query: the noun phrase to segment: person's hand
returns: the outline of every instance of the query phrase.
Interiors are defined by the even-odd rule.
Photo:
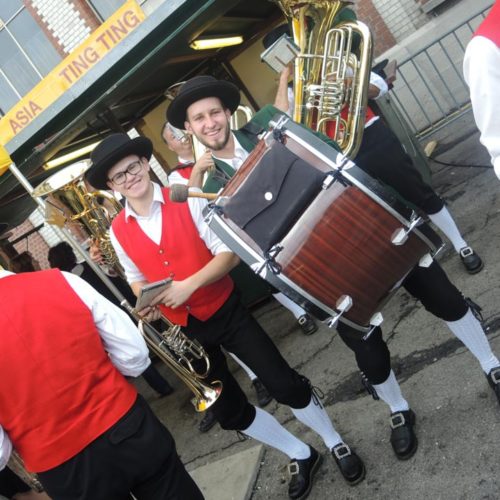
[[[166,290],[156,297],[153,303],[157,305],[161,303],[168,307],[174,309],[180,306],[186,302],[196,289],[192,284],[190,280],[187,279],[182,281],[174,281],[168,286]]]
[[[103,255],[96,241],[92,241],[92,242],[89,249],[89,254],[91,259],[98,264],[102,265],[105,264],[105,260]]]
[[[196,162],[193,168],[193,170],[194,170],[202,174],[206,172],[214,166],[214,162],[211,151],[207,150],[200,157]]]
[[[287,84],[292,74],[293,70],[294,63],[292,62],[290,63],[284,67],[280,74],[279,78]]]
[[[141,309],[138,313],[143,319],[150,322],[158,320],[161,316],[161,312],[159,308],[156,306],[148,306],[148,307]]]

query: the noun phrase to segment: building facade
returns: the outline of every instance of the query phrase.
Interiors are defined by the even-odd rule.
[[[126,0],[9,0],[0,4],[0,117],[13,106],[122,5]],[[397,48],[407,52],[414,47],[407,40],[418,40],[418,33],[428,33],[428,26],[435,24],[434,35],[425,35],[438,37],[440,26],[439,20],[456,18],[455,12],[464,18],[473,13],[479,3],[486,5],[493,1],[481,0],[359,0],[354,3],[359,18],[369,25],[374,35],[376,58],[383,58],[386,54],[393,55]],[[43,267],[47,267],[46,253],[49,247],[59,240],[48,227],[40,231],[41,237],[33,235],[15,244],[16,251],[30,250]],[[15,240],[43,222],[43,216],[37,212],[24,223],[13,230],[11,240]],[[261,84],[248,83],[248,88],[263,97],[255,99],[261,104],[272,95],[274,82],[270,80],[268,90],[262,94]],[[151,14],[157,6],[165,0],[143,0],[138,2],[146,15]],[[249,66],[244,62],[235,61],[235,69],[241,68],[240,76],[244,82],[248,78],[244,68]],[[260,41],[247,49],[254,59],[261,47]],[[149,130],[147,121],[141,131]],[[244,60],[245,53],[237,57]]]

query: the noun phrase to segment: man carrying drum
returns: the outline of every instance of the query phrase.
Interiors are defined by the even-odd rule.
[[[257,142],[257,134],[268,127],[269,120],[281,111],[269,105],[260,110],[245,128],[234,133],[230,129],[229,118],[239,105],[240,97],[238,88],[231,83],[217,80],[208,76],[197,76],[186,82],[167,110],[167,118],[176,128],[184,128],[214,152],[216,171],[210,173],[204,187],[205,191],[216,191],[227,182],[248,156]],[[421,301],[425,308],[434,315],[444,320],[453,333],[468,349],[475,356],[500,402],[500,362],[491,349],[485,334],[470,304],[450,281],[438,263],[434,262],[427,268],[415,266],[401,285],[412,295]],[[415,415],[402,393],[391,367],[389,349],[382,336],[381,328],[377,327],[367,340],[363,340],[357,331],[343,323],[339,323],[337,328],[340,336],[354,353],[359,367],[373,386],[382,400],[390,407],[391,445],[397,457],[402,460],[410,458],[417,450],[417,440],[414,429]],[[331,153],[337,155],[338,146],[325,136],[321,136],[324,141],[336,149]]]
[[[207,201],[192,197],[187,203],[174,203],[169,198],[169,190],[151,182],[149,174],[152,145],[151,140],[141,137],[131,139],[125,134],[111,134],[91,152],[92,167],[86,173],[88,182],[97,189],[111,189],[119,192],[127,200],[124,208],[113,221],[110,233],[111,241],[133,291],[137,294],[146,283],[172,277],[171,285],[155,299],[156,306],[150,311],[151,320],[158,319],[161,311],[172,323],[180,325],[188,338],[199,341],[210,359],[211,369],[206,382],[221,381],[223,385],[222,393],[212,407],[221,427],[227,430],[237,430],[285,453],[291,460],[289,467],[291,477],[288,492],[291,499],[306,499],[322,459],[318,452],[286,430],[272,415],[251,405],[230,371],[221,348],[233,353],[252,369],[276,400],[291,407],[296,418],[321,436],[347,483],[354,484],[364,479],[365,471],[363,463],[336,432],[326,411],[313,390],[310,381],[291,368],[269,337],[241,303],[227,274],[240,260],[228,249],[204,222],[202,213]]]

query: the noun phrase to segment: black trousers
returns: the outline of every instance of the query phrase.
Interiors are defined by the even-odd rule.
[[[420,301],[428,311],[445,321],[455,321],[461,319],[467,312],[469,307],[460,291],[452,284],[443,270],[438,263],[434,262],[427,268],[416,266],[407,277],[402,285],[409,293]],[[372,384],[379,384],[385,381],[389,375],[391,370],[390,353],[387,345],[383,338],[381,329],[377,327],[367,340],[362,340],[362,334],[340,322],[337,328],[340,336],[349,348],[354,352],[358,366]]]
[[[17,493],[22,493],[30,491],[31,488],[13,472],[6,466],[4,469],[0,471],[0,495],[9,498],[13,497]]]
[[[204,497],[185,469],[177,454],[174,440],[165,426],[159,421],[140,394],[131,409],[114,425],[90,444],[73,458],[48,471],[39,473],[39,478],[52,500],[129,500],[131,491],[138,500],[200,500]]]
[[[443,208],[444,202],[429,185],[424,182],[420,173],[414,166],[411,159],[405,152],[396,135],[379,119],[365,129],[360,149],[354,161],[356,165],[373,177],[392,187],[404,198],[427,214],[435,214]]]
[[[270,338],[240,302],[237,292],[233,292],[223,306],[207,321],[202,321],[190,316],[187,327],[182,328],[190,338],[198,340],[205,349],[210,359],[211,369],[208,380],[220,380],[223,384],[222,394],[212,408],[217,419],[223,429],[232,430],[245,430],[255,419],[255,407],[250,404],[245,394],[228,369],[225,356],[221,350],[221,346],[229,352],[233,353],[252,369],[271,394],[278,402],[297,409],[307,407],[311,398],[310,382],[290,367]]]

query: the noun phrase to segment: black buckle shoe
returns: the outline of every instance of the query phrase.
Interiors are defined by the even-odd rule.
[[[300,500],[304,499],[309,495],[313,482],[313,478],[322,463],[322,457],[313,447],[309,446],[311,453],[309,458],[301,460],[292,460],[288,465],[288,470],[290,477],[288,492],[289,498],[296,500]]]
[[[266,388],[259,379],[253,379],[252,383],[256,392],[257,399],[260,407],[264,407],[272,401],[272,397]]]
[[[478,255],[471,247],[468,246],[460,249],[460,257],[464,266],[469,274],[475,274],[479,272],[483,269],[484,265],[483,261]]]
[[[333,457],[343,477],[350,486],[356,485],[364,479],[366,472],[364,464],[358,455],[350,449],[348,445],[344,443],[340,443],[334,447],[331,451]]]
[[[492,388],[496,396],[499,403],[500,405],[500,367],[496,367],[491,370],[490,371],[486,376],[489,384]]]
[[[199,424],[199,431],[203,433],[207,432],[215,425],[217,421],[214,412],[209,408],[210,409],[206,410],[204,415],[202,419]]]
[[[414,431],[414,427],[416,422],[416,417],[414,412],[410,409],[410,410],[393,413],[390,418],[391,432],[390,441],[395,454],[399,460],[406,460],[412,457],[416,451],[418,446],[418,441]]]
[[[306,335],[310,335],[314,333],[318,330],[318,327],[315,322],[313,318],[312,318],[307,314],[303,314],[305,315],[300,316],[297,321],[305,336]]]

